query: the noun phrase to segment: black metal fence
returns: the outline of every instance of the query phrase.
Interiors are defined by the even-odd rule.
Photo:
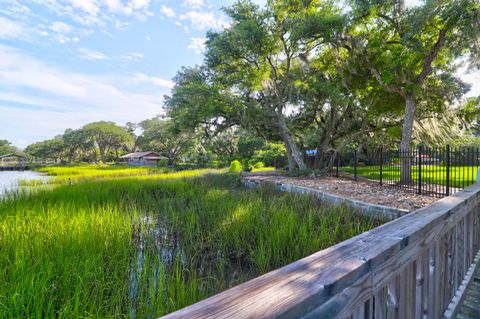
[[[310,169],[318,169],[324,174],[330,176],[373,181],[383,186],[401,189],[419,194],[437,197],[447,196],[476,182],[477,178],[477,171],[480,165],[480,149],[476,147],[463,147],[453,148],[447,146],[443,148],[431,148],[421,147],[404,150],[379,149],[371,151],[361,152],[356,151],[339,153],[335,151],[324,152],[315,159],[315,155],[305,153],[305,158],[307,165]]]

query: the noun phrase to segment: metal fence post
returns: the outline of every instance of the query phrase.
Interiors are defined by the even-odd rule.
[[[383,185],[383,147],[380,147],[380,172],[379,170],[380,176],[380,185]]]
[[[418,148],[418,194],[421,194],[422,190],[421,187],[422,189],[422,148],[420,145]]]
[[[357,150],[354,150],[354,180],[357,181]]]
[[[445,162],[446,168],[446,185],[445,192],[446,196],[449,196],[450,194],[450,157],[451,159],[450,145],[447,145],[446,148],[446,164]]]
[[[336,176],[338,179],[339,175],[339,170],[340,158],[340,154],[337,150],[336,166]]]

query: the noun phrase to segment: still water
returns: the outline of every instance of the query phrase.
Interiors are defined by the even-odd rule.
[[[30,171],[0,171],[0,198],[4,192],[18,188],[18,182],[22,180],[45,179],[49,177],[38,172]]]

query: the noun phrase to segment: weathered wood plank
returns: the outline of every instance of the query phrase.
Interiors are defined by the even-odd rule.
[[[444,314],[444,319],[449,319],[454,318],[458,311],[464,299],[469,288],[473,281],[474,275],[476,269],[479,264],[480,258],[480,250],[474,259],[473,263],[471,264],[463,281],[447,308]]]
[[[386,291],[385,287],[383,287],[378,290],[377,291],[374,296],[374,303],[373,301],[374,309],[374,318],[377,319],[382,319],[386,318],[386,301],[387,303],[386,295]]]
[[[400,280],[399,276],[398,276],[393,278],[393,279],[387,286],[387,319],[394,319],[399,317],[399,298],[400,292],[399,290]]]

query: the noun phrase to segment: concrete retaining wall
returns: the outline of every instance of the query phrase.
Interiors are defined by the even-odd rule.
[[[242,177],[241,180],[244,185],[249,188],[268,187],[273,187],[278,190],[296,193],[311,195],[321,200],[335,204],[343,204],[356,210],[362,214],[376,218],[381,218],[389,220],[396,219],[410,212],[407,210],[390,207],[368,203],[354,199],[342,197],[338,195],[334,195],[318,190],[306,187],[283,183],[277,183],[269,181],[262,181],[245,177]]]

